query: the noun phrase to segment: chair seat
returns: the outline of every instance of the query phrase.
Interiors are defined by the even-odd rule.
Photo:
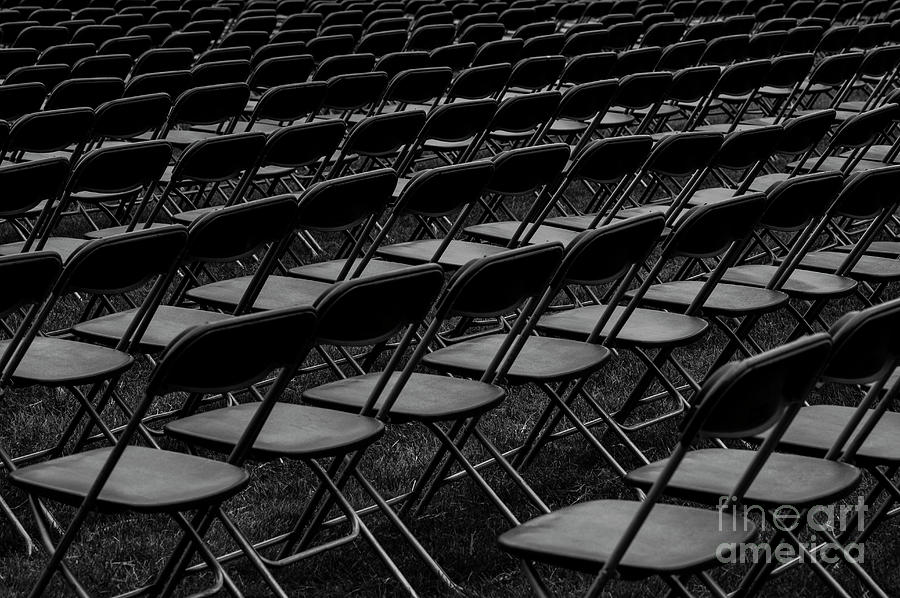
[[[207,206],[205,207],[188,210],[174,214],[172,218],[175,222],[180,224],[189,225],[204,215],[211,212],[222,209],[223,206]]]
[[[615,215],[615,218],[621,219],[637,217],[649,214],[665,214],[671,207],[672,205],[652,203],[619,210]]]
[[[799,166],[800,171],[807,172],[813,171],[814,166],[816,171],[820,172],[831,171],[843,171],[848,160],[847,158],[836,156],[830,156],[822,160],[818,157],[812,157],[808,158],[801,163],[798,161],[791,162],[787,164],[786,168],[791,170]]]
[[[177,146],[187,146],[197,141],[219,136],[219,134],[213,131],[208,131],[189,129],[176,129],[171,131],[166,135],[165,140]]]
[[[389,245],[378,249],[375,254],[382,258],[410,264],[417,264],[429,262],[442,243],[441,239],[426,239]],[[447,268],[459,268],[472,260],[504,252],[506,248],[481,243],[453,240],[449,244],[438,261],[441,266]]]
[[[611,128],[630,125],[635,121],[635,117],[632,115],[619,112],[607,111],[597,125],[598,128]]]
[[[852,465],[806,456],[773,452],[745,494],[745,503],[773,507],[788,505],[799,507],[832,503],[852,491],[861,477],[860,470]],[[668,484],[666,493],[679,498],[715,505],[720,498],[731,494],[740,478],[758,454],[751,450],[711,448],[689,451]],[[666,464],[665,459],[641,467],[629,473],[625,481],[642,488],[650,488]]]
[[[596,214],[586,214],[582,215],[577,215],[557,217],[553,217],[545,219],[545,224],[551,226],[561,228],[578,232],[588,230],[596,217]]]
[[[430,421],[453,420],[478,414],[493,408],[505,398],[505,391],[497,386],[475,381],[430,374],[413,373],[400,393],[390,411],[391,421],[398,422],[415,420]],[[365,404],[379,378],[380,373],[371,373],[329,383],[303,391],[303,401],[314,405],[347,411],[358,412]],[[399,374],[394,372],[376,404],[377,409],[397,381]]]
[[[254,443],[251,453],[253,459],[264,460],[286,457],[311,459],[345,454],[369,445],[379,438],[385,426],[377,419],[313,406],[282,403],[276,403]],[[236,445],[258,409],[259,403],[250,403],[203,412],[170,422],[165,427],[166,433],[191,445],[200,446],[227,453]]]
[[[296,277],[328,283],[332,283],[337,281],[340,273],[347,261],[340,259],[304,265],[290,269],[289,274]],[[361,275],[363,277],[394,272],[408,268],[409,264],[373,259],[367,263]],[[348,276],[354,273],[357,266],[362,260],[355,260],[354,265],[349,271]]]
[[[160,305],[140,340],[139,349],[143,352],[151,353],[163,350],[181,333],[193,327],[227,319],[233,316],[221,313],[183,307]],[[137,310],[133,309],[103,316],[76,324],[73,328],[74,333],[79,337],[105,344],[116,344],[130,325]]]
[[[772,124],[773,118],[762,118],[744,121],[735,125],[731,123],[721,123],[698,126],[694,130],[698,132],[718,132],[727,134],[731,132],[751,130],[767,125],[762,124],[768,121],[768,124]]]
[[[849,274],[852,278],[867,281],[886,281],[900,279],[900,261],[874,256],[863,255]],[[846,253],[830,251],[809,252],[801,261],[799,265],[803,268],[821,272],[834,273],[848,257]]]
[[[900,242],[894,241],[874,241],[865,249],[865,254],[883,257],[894,258],[900,257]],[[848,253],[854,249],[854,245],[842,245],[832,249],[835,251]]]
[[[458,141],[446,141],[435,139],[426,140],[423,144],[423,149],[435,152],[446,152],[463,150],[469,146],[474,139],[474,137],[470,137],[466,139]]]
[[[603,566],[630,525],[641,505],[638,501],[616,500],[597,500],[569,506],[526,522],[502,534],[498,540],[501,548],[518,557],[594,574]],[[718,565],[721,545],[737,545],[752,541],[757,535],[757,526],[748,520],[737,520],[735,525],[721,525],[719,511],[666,504],[656,504],[617,567],[617,572],[627,579],[638,579],[660,573],[694,572]]]
[[[106,379],[126,370],[132,365],[133,358],[126,353],[110,348],[71,340],[56,338],[36,337],[29,346],[24,357],[17,367],[12,377],[13,382],[19,385],[39,384],[53,386],[79,385]],[[0,341],[0,352],[5,351],[10,341]]]
[[[636,308],[630,316],[615,339],[614,345],[633,345],[650,347],[686,345],[695,341],[705,334],[709,325],[707,321],[700,318],[673,313],[641,308]],[[588,338],[606,307],[594,305],[564,311],[542,317],[537,324],[537,330],[543,333],[581,340]],[[606,338],[616,321],[624,311],[623,307],[617,305],[612,316],[601,332],[601,337]]]
[[[813,456],[824,456],[857,411],[855,407],[831,405],[813,405],[801,409],[780,441],[778,450],[787,450]],[[900,413],[888,411],[884,413],[870,434],[864,441],[858,451],[854,462],[871,466],[888,464],[893,465],[900,464]]]
[[[41,250],[55,252],[65,262],[78,249],[88,241],[85,239],[62,237],[50,237]],[[22,241],[0,245],[0,255],[11,255],[21,253],[26,242]],[[36,250],[33,246],[29,251],[34,251]]]
[[[521,223],[517,221],[502,221],[500,222],[493,222],[470,226],[464,229],[465,233],[476,238],[501,244],[506,244],[514,235]],[[550,226],[540,225],[530,239],[528,243],[562,242],[565,246],[576,236],[576,232]]]
[[[610,353],[608,349],[597,344],[559,338],[530,336],[517,356],[506,377],[510,383],[523,383],[531,381],[546,382],[570,379],[588,374],[598,369],[608,360]],[[439,371],[479,379],[506,339],[506,334],[495,334],[450,345],[425,355],[421,363]]]
[[[714,289],[703,305],[702,310],[708,313],[716,313],[734,316],[771,311],[784,304],[789,299],[785,293],[742,285],[725,284],[720,282]],[[705,284],[700,281],[675,281],[651,286],[643,297],[642,302],[652,306],[678,310],[688,308]]]
[[[86,232],[84,236],[88,239],[95,239],[104,238],[127,232],[128,225],[122,225],[113,227],[105,228],[93,231]],[[139,223],[134,230],[141,230],[145,228],[153,229],[167,226],[171,226],[164,223],[151,223],[147,228],[145,223]]]
[[[869,147],[863,155],[863,159],[876,162],[883,163],[888,154],[894,146],[890,145],[877,144]],[[847,157],[848,153],[842,153],[841,157]]]
[[[589,124],[583,121],[565,118],[561,118],[553,121],[548,132],[551,135],[558,135],[563,136],[568,135],[572,135],[580,133],[588,128]]]
[[[241,491],[249,480],[249,475],[241,468],[222,462],[176,452],[129,445],[124,452],[98,497],[97,508],[103,511],[131,510],[145,512],[166,512],[190,510],[207,504],[215,504]],[[29,492],[73,505],[80,503],[99,473],[112,449],[102,448],[23,467],[10,474],[11,481]]]
[[[843,296],[850,293],[857,287],[858,283],[852,279],[828,273],[815,272],[810,270],[795,269],[780,290],[791,296],[801,298],[814,298]],[[729,283],[747,285],[755,287],[766,287],[777,270],[777,266],[757,264],[759,265],[744,265],[728,269],[723,277],[722,281]]]
[[[333,285],[315,281],[283,276],[268,276],[253,306],[253,310],[268,310],[299,306],[310,306]],[[199,303],[232,311],[239,303],[252,279],[249,275],[215,282],[197,287],[187,292],[186,296]]]
[[[788,179],[789,175],[785,173],[774,173],[767,175],[763,175],[756,178],[750,183],[748,190],[751,191],[764,192],[774,185]]]
[[[719,187],[713,187],[695,191],[688,202],[688,205],[694,206],[698,206],[722,202],[735,196],[735,189]]]

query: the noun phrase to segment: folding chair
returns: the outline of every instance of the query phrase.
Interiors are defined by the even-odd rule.
[[[435,314],[421,340],[403,368],[390,375],[360,371],[358,375],[305,390],[302,398],[310,404],[346,411],[375,410],[380,418],[395,423],[415,423],[425,426],[440,442],[440,448],[417,482],[412,497],[416,495],[438,469],[448,451],[448,464],[456,462],[482,490],[505,518],[515,525],[519,520],[461,451],[473,437],[486,449],[508,476],[539,510],[549,512],[545,504],[516,472],[477,425],[482,417],[502,401],[506,393],[491,382],[503,377],[515,355],[511,350],[517,337],[528,332],[529,315],[560,263],[563,249],[556,243],[513,250],[471,262],[456,274],[438,301]],[[491,354],[479,381],[412,372],[441,330],[449,325],[450,318],[495,318],[512,312],[521,307],[521,311],[499,345]],[[445,336],[440,342],[452,348],[454,339]],[[398,358],[390,363],[389,367],[397,367]]]
[[[56,252],[65,262],[79,248],[86,243],[85,239],[53,235],[64,215],[74,208],[86,219],[93,230],[98,231],[87,205],[96,213],[101,213],[115,225],[127,214],[128,208],[141,193],[149,194],[171,158],[171,146],[158,140],[97,149],[86,154],[75,166],[56,204],[45,208],[35,225],[35,233],[24,241],[0,246],[0,253],[8,253],[48,250]]]
[[[450,84],[452,76],[452,70],[448,67],[432,67],[428,68],[414,68],[401,71],[394,76],[388,84],[380,103],[375,112],[384,112],[390,107],[397,111],[402,111],[414,106],[424,106],[428,112],[437,106]]]
[[[382,169],[324,181],[310,187],[300,197],[300,214],[293,224],[295,232],[322,234],[335,233],[338,237],[336,256],[344,258],[351,264],[361,255],[377,220],[391,200],[393,190],[397,182],[396,174],[391,169]],[[271,273],[266,279],[251,309],[258,310],[278,309],[282,306],[311,305],[330,288],[331,284]],[[202,305],[231,310],[240,302],[253,277],[243,276],[199,286],[188,291],[185,296]],[[295,233],[285,238],[278,257],[289,256],[292,242],[298,238]],[[358,200],[363,197],[367,199],[362,204]],[[350,273],[345,271],[344,278]]]
[[[95,115],[90,108],[67,108],[69,109],[50,110],[28,114],[17,120],[10,130],[8,140],[4,148],[3,160],[18,161],[48,157],[57,152],[73,161],[78,159],[88,139]]]
[[[249,474],[240,466],[250,452],[262,426],[314,339],[316,316],[312,310],[302,309],[268,314],[258,314],[196,328],[181,336],[170,348],[155,369],[133,414],[112,447],[73,455],[15,470],[15,483],[27,491],[33,505],[46,498],[78,506],[57,545],[50,541],[47,521],[40,512],[35,519],[48,538],[45,544],[51,556],[33,590],[36,596],[43,592],[58,569],[69,584],[83,594],[87,594],[64,560],[88,514],[94,511],[125,511],[169,514],[185,534],[168,564],[145,591],[172,592],[182,574],[175,561],[184,552],[196,549],[215,574],[213,592],[224,586],[233,597],[241,594],[202,538],[206,531],[202,521],[221,512],[220,504],[248,486]],[[175,392],[186,392],[193,396],[239,390],[260,380],[276,369],[281,371],[277,384],[272,387],[226,463],[180,453],[131,445],[141,420],[158,397]],[[232,349],[249,342],[260,343],[260,349],[250,359]],[[193,524],[184,514],[197,509]],[[216,363],[216,372],[210,372],[211,364]]]
[[[247,313],[267,273],[267,266],[277,253],[277,246],[292,230],[297,214],[297,202],[291,195],[281,195],[219,209],[198,217],[189,227],[187,245],[180,264],[181,277],[166,303],[157,307],[133,350],[142,354],[157,355],[174,342],[178,335],[191,328]],[[204,310],[184,304],[184,291],[206,279],[217,280],[216,275],[209,268],[216,264],[234,264],[240,259],[259,253],[261,264],[246,294],[231,313]],[[115,345],[132,324],[138,309],[132,308],[120,311],[99,312],[73,326],[72,331],[77,338],[103,345]],[[171,412],[154,415],[155,420],[172,416]]]
[[[465,161],[473,157],[481,142],[482,136],[496,114],[498,106],[496,101],[484,99],[450,103],[439,106],[429,114],[417,138],[407,152],[407,160],[399,166],[399,172],[408,173],[417,161],[425,160],[424,153],[434,154],[447,163],[457,163]]]
[[[550,595],[534,564],[544,563],[594,575],[585,597],[598,598],[616,576],[633,581],[658,576],[676,593],[691,596],[685,583],[691,575],[718,594],[721,590],[705,571],[721,564],[723,546],[731,555],[746,543],[756,542],[760,529],[737,510],[733,513],[733,525],[720,525],[723,511],[659,503],[672,481],[691,465],[690,455],[705,453],[700,449],[690,450],[695,443],[707,437],[747,438],[761,429],[771,429],[773,438],[778,438],[815,382],[829,354],[831,343],[827,335],[817,335],[718,370],[704,385],[697,398],[697,407],[681,429],[679,440],[668,459],[655,465],[643,501],[599,500],[577,504],[537,518],[517,526],[498,537],[501,548],[522,560],[523,573],[537,596]],[[770,459],[775,459],[774,440],[732,466],[716,480],[723,496],[732,500],[724,507],[738,509]],[[837,485],[841,491],[857,482],[859,472],[850,467],[838,468],[847,475]],[[760,406],[761,388],[770,400]],[[664,541],[674,536],[682,539],[676,543]],[[823,463],[812,459],[811,467]]]
[[[794,367],[816,371],[816,375],[800,386],[801,392],[793,397],[793,403],[774,427],[765,425],[763,418],[751,420],[756,426],[746,426],[738,437],[727,432],[735,420],[712,411],[712,435],[724,438],[744,438],[765,432],[765,440],[758,451],[735,448],[715,448],[695,449],[687,452],[680,468],[667,481],[666,494],[705,504],[743,505],[745,509],[756,507],[768,525],[773,522],[773,508],[790,504],[798,513],[798,525],[777,527],[774,536],[767,542],[776,546],[785,541],[795,552],[812,558],[803,561],[817,573],[836,595],[846,597],[852,596],[814,555],[802,543],[800,534],[812,528],[828,542],[846,568],[873,595],[888,596],[852,556],[834,532],[805,515],[816,505],[820,508],[838,501],[852,493],[859,484],[860,472],[856,467],[840,461],[773,451],[802,408],[802,401],[824,368],[826,373],[833,362],[819,359],[815,368],[802,368],[803,358]],[[757,366],[746,381],[746,387],[731,388],[746,401],[757,402],[760,388],[771,389],[771,383],[781,384],[786,377],[776,375],[771,369]],[[820,333],[775,349],[739,364],[759,363],[778,354],[785,355],[803,345],[824,347],[819,356],[835,357],[829,336]],[[757,559],[736,591],[754,593],[778,563],[778,559]],[[627,482],[648,489],[672,469],[663,461],[649,464],[631,472],[626,478]],[[740,474],[746,464],[758,472],[752,484],[747,484]],[[736,480],[747,489],[741,498],[730,490]],[[717,383],[730,371],[722,367],[713,377]],[[861,378],[869,379],[870,369]],[[847,339],[836,335],[835,341]],[[883,359],[873,369],[880,369]]]
[[[292,124],[297,121],[307,121],[315,117],[324,102],[327,91],[327,84],[319,81],[308,81],[301,83],[280,85],[267,89],[256,102],[254,107],[248,118],[245,130],[249,131],[272,132],[278,130],[281,124]]]
[[[328,79],[325,97],[322,103],[321,112],[329,114],[329,118],[337,117],[348,122],[356,114],[361,112],[366,114],[375,106],[382,97],[388,82],[388,75],[382,71],[375,72],[342,74],[333,76]]]
[[[321,547],[308,548],[321,521],[315,511],[321,508],[324,514],[335,503],[395,576],[407,594],[417,595],[402,574],[353,509],[341,488],[353,478],[364,479],[357,468],[365,450],[381,437],[385,425],[374,417],[376,392],[357,415],[308,405],[276,404],[251,451],[254,458],[266,460],[284,458],[301,461],[314,472],[320,483],[310,502],[298,514],[286,534],[254,544],[245,538],[240,545],[263,573],[269,568],[283,567],[346,541],[329,541]],[[319,318],[316,335],[320,351],[326,346],[347,347],[378,344],[395,335],[402,335],[401,348],[409,345],[409,329],[416,330],[443,286],[441,270],[434,266],[421,266],[404,272],[343,283],[316,302]],[[190,444],[226,454],[232,451],[246,425],[252,420],[259,404],[250,403],[197,413],[192,405],[183,411],[184,416],[166,425],[167,434]],[[384,511],[429,562],[433,562],[392,512]],[[280,547],[276,558],[265,558],[256,554],[256,547]],[[384,306],[376,322],[363,314],[376,305]],[[286,595],[269,574],[266,579],[278,595]],[[302,421],[309,434],[299,436],[293,426]],[[380,507],[384,501],[377,492],[370,492]],[[380,374],[387,383],[392,371]],[[367,492],[371,486],[361,482]],[[331,461],[326,465],[320,465],[320,461]]]
[[[577,155],[584,146],[589,143],[596,129],[597,124],[602,120],[614,99],[618,88],[618,83],[613,80],[601,80],[577,85],[570,87],[564,92],[554,119],[546,133],[550,137],[558,137],[573,147],[572,154]]]
[[[261,133],[237,133],[210,137],[191,144],[179,157],[175,164],[157,179],[162,190],[157,198],[153,198],[153,189],[144,194],[126,225],[126,230],[151,227],[155,225],[160,214],[164,213],[175,220],[189,222],[216,204],[217,197],[226,205],[233,205],[240,201],[257,166],[267,138]],[[177,212],[171,204],[177,204]],[[146,211],[146,220],[141,221]]]
[[[416,140],[426,120],[426,113],[420,110],[411,110],[379,114],[363,118],[348,131],[346,138],[333,159],[333,163],[328,174],[328,178],[334,178],[342,175],[349,171],[363,172],[371,169],[389,167],[397,170],[405,160],[410,147]],[[327,157],[322,164],[322,169],[330,161]]]

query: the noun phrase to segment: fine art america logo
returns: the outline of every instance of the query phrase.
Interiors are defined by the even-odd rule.
[[[723,543],[718,548],[716,556],[721,563],[756,563],[762,561],[781,564],[797,560],[804,562],[814,559],[819,562],[829,564],[842,560],[851,559],[858,563],[864,563],[864,543],[846,542],[836,543],[834,539],[864,531],[867,507],[862,496],[856,504],[830,505],[817,505],[807,509],[799,509],[789,504],[765,510],[759,506],[735,506],[731,497],[724,496],[719,499],[717,510],[719,531],[750,531],[753,520],[760,532],[759,541],[744,543]],[[775,545],[765,540],[767,530],[784,540]]]

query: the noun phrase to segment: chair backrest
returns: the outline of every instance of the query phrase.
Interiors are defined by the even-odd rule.
[[[161,93],[155,93],[112,100],[97,107],[95,113],[95,121],[91,136],[95,139],[131,139],[148,132],[155,134],[163,128],[167,119],[171,105],[171,101],[168,95]]]
[[[161,178],[172,156],[172,147],[165,141],[146,141],[133,143],[103,147],[92,151],[83,156],[75,166],[66,188],[66,193],[75,193],[85,191],[97,193],[124,193],[153,185]]]
[[[475,204],[493,175],[494,165],[487,161],[479,161],[435,167],[419,173],[410,180],[401,193],[397,201],[396,208],[398,214],[409,213],[430,218],[448,216],[455,213],[465,206]]]
[[[71,108],[67,109],[51,110],[26,115],[17,120],[10,131],[7,152],[21,151],[26,152],[47,153],[62,150],[74,144],[79,146],[88,138],[94,119],[94,112],[88,108]]]
[[[206,213],[192,223],[190,227],[186,253],[186,260],[205,262],[231,262],[251,254],[267,243],[274,243],[280,240],[293,229],[297,216],[297,200],[293,195],[287,194],[259,199],[226,207]]]
[[[46,100],[45,109],[52,109],[80,107],[96,108],[103,103],[120,98],[123,94],[125,85],[122,79],[111,77],[94,77],[92,78],[73,78],[62,82],[51,91]]]
[[[345,134],[346,126],[342,120],[333,119],[322,121],[298,124],[281,128],[272,133],[267,141],[262,160],[262,165],[295,168],[316,164],[321,160],[327,161],[337,150]]]
[[[561,93],[554,91],[544,91],[509,97],[503,100],[500,104],[489,127],[491,131],[525,132],[539,128],[546,123],[557,111],[561,98]]]
[[[178,97],[174,104],[170,115],[168,128],[178,124],[218,124],[237,117],[242,113],[250,97],[250,88],[244,83],[228,83],[197,87],[187,90]]]
[[[834,342],[833,354],[824,373],[824,378],[829,381],[844,384],[869,384],[884,379],[894,368],[900,355],[900,345],[894,332],[900,324],[900,301],[893,300],[859,311],[851,311],[844,315],[828,329]]]
[[[207,138],[193,143],[181,154],[173,169],[171,179],[173,185],[187,181],[219,182],[233,178],[239,173],[255,166],[265,146],[266,137],[263,133],[238,133]]]
[[[509,78],[512,66],[508,63],[469,67],[462,71],[451,84],[448,94],[448,101],[456,99],[481,99],[494,96],[504,88]]]
[[[735,131],[726,137],[712,163],[715,167],[739,170],[747,169],[758,163],[767,161],[776,150],[783,134],[783,128],[777,125],[773,125]]]
[[[647,135],[611,137],[594,141],[588,145],[576,156],[569,170],[569,178],[574,179],[584,179],[601,184],[614,184],[623,178],[633,174],[645,163],[653,147],[653,138]]]
[[[13,217],[26,213],[43,201],[53,204],[61,193],[67,179],[70,166],[68,160],[58,157],[11,164],[0,167],[0,185],[4,190],[3,198],[0,202],[0,217]]]
[[[726,438],[746,438],[770,429],[786,416],[790,418],[809,393],[823,370],[831,353],[832,345],[830,337],[824,333],[817,333],[741,361],[729,363],[715,371],[704,383],[695,400],[696,405],[683,428],[682,438],[689,441],[696,434],[709,437]],[[749,486],[753,476],[744,475],[738,497]],[[764,452],[759,458],[764,461],[767,456]],[[771,451],[774,442],[766,444]]]
[[[569,157],[570,149],[567,144],[557,143],[506,150],[496,155],[492,160],[494,167],[494,173],[486,188],[486,192],[504,196],[514,196],[532,192],[550,185],[557,180]]]
[[[191,87],[192,83],[190,71],[186,70],[147,73],[131,78],[126,86],[124,94],[125,97],[155,93],[165,93],[174,100]]]
[[[666,242],[665,251],[666,255],[693,258],[707,258],[721,255],[735,243],[741,241],[749,235],[759,220],[765,208],[766,198],[764,194],[749,194],[736,197],[720,202],[696,207],[687,212]]]
[[[374,115],[359,121],[349,132],[338,160],[332,169],[332,172],[340,172],[346,158],[350,153],[369,157],[390,156],[394,154],[399,150],[413,143],[426,121],[426,115],[424,111],[418,110],[410,110]]]
[[[41,83],[35,83],[5,84],[0,87],[0,119],[8,121],[14,121],[20,117],[40,110],[46,96],[46,87]]]
[[[380,169],[320,182],[310,187],[300,196],[299,205],[298,226],[305,230],[334,232],[348,230],[358,224],[381,214],[392,199],[393,191],[397,183],[397,174],[391,169]]]
[[[670,176],[686,176],[698,171],[709,165],[722,146],[724,139],[721,134],[712,132],[682,132],[665,137],[654,147],[647,161],[646,168],[653,172]]]
[[[293,370],[303,359],[315,340],[316,311],[308,307],[269,311],[232,318],[192,328],[182,334],[168,346],[153,371],[147,384],[146,396],[152,397],[179,391],[194,393],[217,394],[246,388],[282,368]],[[250,352],[236,351],[237,347],[254,347]],[[257,426],[248,426],[248,430],[263,426],[260,420]],[[253,437],[245,439],[252,445]],[[269,393],[273,400],[278,396]]]
[[[496,254],[469,262],[454,274],[438,304],[436,319],[455,316],[474,317],[492,317],[509,313],[529,299],[538,297],[543,293],[560,264],[563,256],[563,246],[557,243],[533,245]]]
[[[887,210],[891,210],[897,205],[898,199],[896,192],[897,185],[900,185],[900,166],[885,166],[853,174],[846,182],[834,205],[834,214],[849,218],[864,220],[874,218]]]
[[[776,184],[767,190],[767,207],[760,221],[761,226],[778,231],[795,231],[806,227],[809,223],[822,217],[832,205],[843,185],[843,177],[838,171],[813,173],[792,177]]]
[[[321,107],[325,99],[327,91],[327,84],[323,82],[313,81],[281,85],[273,87],[265,91],[259,99],[252,115],[248,122],[247,129],[251,129],[256,121],[263,119],[285,122],[291,122],[315,115]]]
[[[782,154],[793,155],[804,153],[816,147],[829,131],[836,118],[836,113],[832,108],[808,113],[784,121],[784,131],[777,151]]]
[[[375,344],[388,340],[406,326],[419,324],[428,313],[443,286],[444,280],[442,269],[435,264],[426,264],[391,273],[364,277],[338,283],[316,301],[315,306],[321,316],[318,336],[321,343],[342,346],[365,345]]]

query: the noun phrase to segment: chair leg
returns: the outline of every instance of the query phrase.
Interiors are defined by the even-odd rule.
[[[425,422],[424,425],[437,436],[440,441],[444,444],[462,467],[468,472],[470,476],[494,504],[500,512],[513,526],[518,526],[520,522],[505,503],[500,498],[472,464],[468,460],[462,452],[440,427],[431,422]]]
[[[442,486],[450,471],[455,459],[449,452],[449,450],[441,443],[435,456],[441,455],[444,459],[440,469],[437,474],[432,477],[431,484],[420,499],[413,516],[417,517],[421,516],[426,510],[428,506],[437,492]],[[458,448],[464,447],[472,433],[474,426],[470,421],[467,425],[464,419],[455,423],[448,434]],[[457,427],[465,425],[456,435],[452,434]]]
[[[519,563],[525,577],[529,583],[536,598],[551,598],[551,595],[548,589],[540,577],[533,564],[527,561],[523,560]]]
[[[430,490],[429,481],[433,484],[444,477],[449,466],[447,452],[445,448],[441,446],[429,462],[414,484],[413,488],[405,499],[398,513],[400,517],[404,517],[408,515],[409,511],[426,489]],[[463,426],[464,421],[460,420],[454,424],[448,435],[452,438],[456,438]],[[441,474],[432,481],[434,474],[439,466]],[[417,509],[416,513],[417,517],[419,513]]]
[[[10,523],[16,533],[21,539],[25,547],[26,552],[26,556],[30,557],[33,553],[34,549],[34,543],[30,536],[19,519],[15,515],[12,510],[5,501],[1,495],[0,498],[0,513],[2,513]]]

